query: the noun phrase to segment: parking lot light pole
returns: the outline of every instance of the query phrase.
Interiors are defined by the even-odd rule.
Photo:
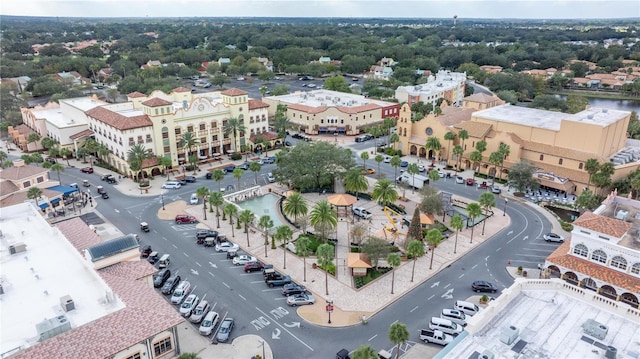
[[[504,201],[503,216],[506,216],[506,210],[508,202],[508,200],[506,197]]]

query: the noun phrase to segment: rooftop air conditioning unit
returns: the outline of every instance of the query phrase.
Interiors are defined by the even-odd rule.
[[[619,210],[616,214],[615,218],[620,220],[625,221],[627,217],[629,212],[626,210]]]
[[[9,253],[11,254],[15,254],[23,252],[27,251],[26,250],[26,244],[22,242],[19,242],[9,245]]]
[[[495,355],[492,351],[488,350],[484,350],[478,357],[480,359],[494,359]]]
[[[48,319],[36,324],[36,329],[39,337],[39,341],[43,341],[65,332],[71,330],[71,324],[65,315],[62,315],[55,318]]]
[[[509,345],[513,344],[517,338],[519,334],[519,329],[514,326],[506,326],[508,327],[503,327],[501,331],[500,340],[503,344]]]
[[[608,327],[592,319],[588,319],[582,326],[584,333],[592,336],[600,340],[604,340],[606,336],[608,331]]]
[[[67,295],[60,298],[60,304],[62,308],[65,312],[68,312],[75,309],[75,304],[72,298],[68,295]]]

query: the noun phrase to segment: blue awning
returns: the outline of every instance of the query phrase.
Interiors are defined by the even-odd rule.
[[[64,196],[66,196],[74,192],[78,191],[78,189],[74,187],[61,185],[56,185],[58,186],[53,186],[46,189],[63,193]]]
[[[60,202],[60,199],[58,198],[54,198],[56,199],[53,199],[49,202],[53,205],[56,204]]]
[[[45,208],[49,207],[49,203],[41,203],[39,206],[41,209],[42,210],[47,209]]]

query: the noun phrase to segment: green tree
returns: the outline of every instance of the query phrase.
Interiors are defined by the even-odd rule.
[[[412,193],[414,193],[415,186],[415,175],[419,174],[420,172],[417,164],[413,163],[412,163],[408,165],[406,171],[407,174],[411,175],[412,179],[412,182],[410,186],[412,190]]]
[[[372,199],[376,201],[378,204],[385,205],[394,203],[398,198],[398,194],[396,190],[391,181],[383,179],[377,182],[374,187],[372,194]]]
[[[366,178],[358,168],[352,168],[347,174],[344,181],[344,187],[347,192],[355,192],[357,199],[360,192],[367,192],[369,184]]]
[[[247,243],[247,247],[250,247],[249,234],[248,228],[249,224],[253,222],[255,216],[252,211],[248,209],[243,209],[240,213],[238,217],[238,221],[244,225],[244,232],[246,235]]]
[[[203,203],[203,209],[204,219],[206,222],[207,218],[207,213],[206,209],[207,199],[208,198],[210,193],[209,189],[205,186],[200,186],[196,191],[196,195],[197,197],[202,199]]]
[[[268,246],[269,242],[268,238],[269,232],[274,225],[273,221],[269,215],[264,215],[259,218],[258,226],[263,230],[264,236],[264,243],[265,257],[268,257],[267,248],[267,244]]]
[[[458,253],[457,252],[457,248],[458,234],[464,227],[462,216],[458,214],[456,214],[451,218],[450,225],[451,228],[455,229],[456,233],[454,247],[454,254]]]
[[[346,81],[343,76],[335,76],[329,78],[325,80],[324,85],[324,89],[341,92],[347,93],[351,93],[351,90],[348,83]]]
[[[351,353],[351,358],[354,359],[378,359],[378,355],[374,349],[369,345],[362,345],[359,347]]]
[[[397,346],[396,355],[396,359],[400,358],[399,357],[400,351],[400,345],[406,343],[409,339],[409,332],[406,325],[400,322],[394,322],[390,327],[388,332],[388,336],[389,340]]]
[[[496,206],[495,197],[493,193],[489,192],[483,192],[480,196],[478,200],[478,202],[483,210],[484,210],[488,218],[492,208]],[[483,223],[482,235],[484,235],[485,226],[486,224],[486,220],[484,220]]]
[[[278,104],[276,108],[276,112],[274,117],[274,121],[273,125],[275,130],[278,134],[278,138],[284,139],[286,136],[286,131],[292,127],[291,123],[287,115],[287,105],[283,104]]]
[[[34,132],[33,132],[29,134],[28,134],[27,138],[27,142],[29,143],[38,142],[40,139],[40,135]]]
[[[460,145],[455,145],[452,152],[453,152],[453,155],[456,156],[456,171],[461,171],[460,165],[464,151],[462,146]]]
[[[320,266],[324,269],[325,273],[325,295],[329,295],[328,286],[328,275],[329,269],[333,262],[335,250],[333,245],[325,243],[318,246],[316,254],[317,259]]]
[[[326,241],[328,237],[328,231],[335,229],[338,221],[336,211],[332,207],[325,199],[315,204],[311,211],[309,217],[311,225],[313,225],[315,229],[321,232],[321,237]]]
[[[395,181],[398,178],[397,173],[398,168],[401,164],[402,162],[401,158],[397,155],[394,155],[390,160],[390,164],[394,169],[394,176],[393,180]]]
[[[238,150],[237,143],[238,135],[242,135],[246,132],[246,128],[244,124],[244,121],[236,117],[231,117],[233,118],[228,119],[226,124],[223,128],[223,131],[226,136],[231,135],[233,139],[233,144],[234,144],[233,148],[236,152]]]
[[[469,137],[468,131],[463,129],[458,132],[458,138],[460,139],[463,150],[466,150],[465,146],[465,142]]]
[[[311,242],[309,238],[303,235],[298,237],[298,239],[294,242],[295,244],[296,253],[298,256],[302,256],[303,260],[303,281],[306,282],[306,257],[309,255]]]
[[[146,148],[143,144],[136,144],[130,148],[127,154],[127,158],[131,169],[135,174],[135,178],[139,178],[142,164],[144,160],[151,158],[152,156],[151,150]],[[96,150],[97,152],[97,145]]]
[[[392,133],[389,137],[389,142],[393,147],[394,150],[397,150],[397,143],[401,142],[400,141],[400,138],[398,134],[396,133]]]
[[[407,235],[407,239],[412,239],[422,241],[423,239],[422,228],[420,220],[420,211],[419,207],[416,207],[413,214],[409,227]]]
[[[163,156],[159,156],[158,158],[157,156],[158,164],[163,167],[163,172],[167,174],[167,178],[169,181],[170,177],[170,176],[168,172],[167,173],[168,168],[172,166],[172,161],[169,157]]]
[[[374,159],[377,163],[378,171],[378,176],[380,176],[382,175],[380,171],[380,164],[383,162],[384,158],[385,157],[380,154],[379,154],[375,156]]]
[[[411,257],[413,261],[411,281],[412,283],[414,280],[415,265],[417,260],[417,259],[423,256],[425,252],[424,251],[424,246],[422,242],[418,240],[412,240],[408,243],[407,248],[407,254]]]
[[[580,112],[586,109],[589,104],[588,100],[583,96],[578,95],[574,94],[569,94],[565,102],[567,109],[567,113],[574,114]]]
[[[200,359],[200,357],[196,354],[198,353],[183,353],[177,358],[180,359]]]
[[[441,197],[439,191],[435,187],[431,186],[426,186],[421,189],[421,200],[418,206],[421,212],[430,214],[434,214],[439,215],[444,213],[444,209]]]
[[[473,164],[473,166],[474,172],[473,177],[475,181],[476,173],[480,171],[480,165],[482,161],[482,155],[480,151],[476,150],[470,154],[470,160]]]
[[[431,254],[430,266],[429,268],[431,271],[433,262],[435,249],[441,243],[444,238],[442,234],[439,229],[435,228],[428,230],[426,236],[426,241],[429,246],[431,250]]]
[[[181,138],[178,142],[178,147],[186,150],[187,151],[186,155],[187,159],[193,155],[193,148],[199,145],[200,141],[194,133],[191,132],[187,132],[183,134]]]
[[[71,156],[72,152],[67,148],[62,148],[59,153],[67,163],[67,166],[71,166],[69,162],[69,157]]]
[[[54,163],[54,165],[53,163],[49,169],[52,171],[55,171],[57,174],[58,181],[61,185],[62,184],[60,176],[60,172],[64,172],[64,166],[58,163]]]
[[[470,218],[472,222],[470,243],[472,243],[473,239],[473,235],[475,226],[475,218],[479,217],[481,214],[481,205],[475,202],[473,202],[468,204],[466,208],[468,213],[468,218]]]
[[[517,163],[511,167],[507,175],[508,180],[507,185],[514,188],[519,192],[522,193],[526,191],[527,189],[536,190],[539,188],[539,182],[533,176],[533,175],[537,169],[535,166],[526,160],[522,160]]]
[[[591,190],[587,189],[583,191],[576,199],[574,203],[575,207],[581,210],[590,209],[594,209],[601,203]]]
[[[286,269],[286,259],[287,245],[293,237],[293,232],[289,226],[285,225],[281,225],[276,228],[276,232],[273,236],[277,241],[282,243],[283,247],[284,255],[283,259],[284,263],[283,264],[283,268]]]
[[[433,151],[433,157],[429,157],[435,159],[440,152],[442,147],[440,141],[437,137],[433,136],[430,136],[426,141],[425,148],[428,154],[431,151]]]
[[[258,174],[261,170],[262,167],[261,166],[258,162],[252,162],[249,166],[249,170],[253,172],[255,177],[255,183],[257,186],[258,182]]]
[[[593,175],[597,173],[600,168],[600,164],[597,159],[593,158],[590,158],[586,160],[584,167],[585,171],[589,174],[588,180],[587,189],[589,189]]]
[[[233,217],[237,215],[238,211],[238,207],[235,204],[231,203],[227,203],[224,208],[223,211],[225,214],[229,216],[229,221],[232,231],[232,237],[235,237],[235,235]]]
[[[33,186],[29,188],[29,190],[27,192],[27,198],[32,199],[30,200],[35,200],[36,204],[36,206],[39,206],[39,201],[38,201],[42,195],[43,192],[42,191],[40,188]]]
[[[449,162],[452,150],[451,147],[451,141],[455,140],[455,133],[448,131],[449,132],[445,133],[444,138],[447,142],[448,140],[447,151],[447,163]]]
[[[237,180],[238,184],[238,191],[241,187],[240,181],[245,172],[244,169],[239,168],[235,168],[232,173],[234,178]]]
[[[394,294],[394,288],[395,272],[395,268],[399,266],[400,266],[401,262],[400,257],[397,253],[391,253],[387,256],[386,260],[388,264],[392,269],[392,277],[391,294]]]
[[[366,171],[366,162],[369,158],[369,155],[367,151],[363,151],[360,155],[360,157],[363,161],[363,166],[362,166]]]
[[[428,173],[428,177],[430,181],[430,184],[432,181],[432,184],[436,182],[440,179],[440,176],[438,170],[434,169],[433,169]]]
[[[294,217],[294,223],[299,226],[298,219],[306,215],[308,211],[308,206],[306,201],[304,197],[298,192],[293,192],[283,201],[283,211],[285,215]]]
[[[222,188],[219,186],[221,185],[221,181],[225,178],[225,174],[221,169],[217,169],[212,172],[212,179],[216,181],[218,184],[218,188],[221,192]]]

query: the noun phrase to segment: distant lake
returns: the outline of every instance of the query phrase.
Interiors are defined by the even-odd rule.
[[[589,104],[593,107],[611,109],[613,110],[630,111],[628,112],[635,111],[640,114],[640,100],[619,100],[603,98],[595,98],[587,97]],[[566,96],[560,94],[559,97],[566,99]]]

